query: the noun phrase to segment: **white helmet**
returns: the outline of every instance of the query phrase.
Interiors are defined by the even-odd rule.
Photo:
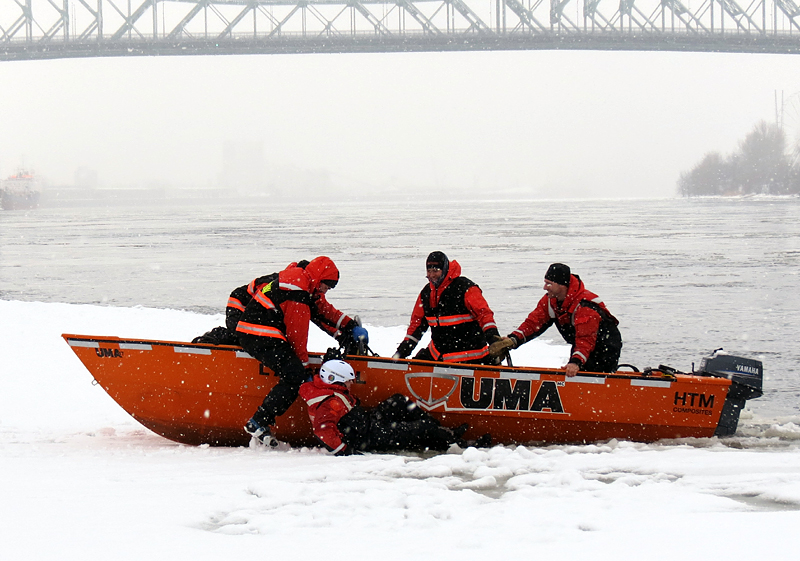
[[[322,365],[319,374],[322,381],[328,384],[339,383],[343,383],[355,379],[355,375],[353,369],[348,363],[341,360],[329,360]]]

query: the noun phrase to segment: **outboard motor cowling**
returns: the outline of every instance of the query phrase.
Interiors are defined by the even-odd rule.
[[[716,351],[711,357],[702,358],[699,370],[694,374],[729,378],[732,382],[727,396],[724,403],[719,423],[715,432],[715,436],[729,436],[735,434],[738,424],[739,416],[747,400],[763,396],[763,367],[760,361],[729,355],[717,355]]]
[[[762,386],[763,382],[763,367],[761,361],[730,355],[715,355],[702,359],[698,374],[703,374],[720,377],[725,377],[741,387],[736,389],[737,397],[744,399],[751,399],[763,396]]]

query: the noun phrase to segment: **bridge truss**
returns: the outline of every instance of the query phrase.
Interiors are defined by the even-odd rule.
[[[554,49],[706,51],[800,53],[800,8],[795,0],[317,0],[0,0],[0,60],[113,56],[280,53]]]

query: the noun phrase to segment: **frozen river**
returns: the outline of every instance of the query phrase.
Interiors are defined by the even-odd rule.
[[[677,556],[795,561],[800,520],[800,420],[798,370],[798,200],[667,200],[650,201],[363,204],[280,206],[261,204],[176,208],[45,209],[0,214],[0,480],[14,484],[0,485],[0,530],[3,561],[113,559],[121,561],[308,559],[407,559],[411,556],[449,561],[531,556],[622,561],[671,561]],[[734,437],[668,440],[645,444],[613,440],[576,446],[499,446],[429,455],[409,454],[334,457],[320,449],[207,448],[178,445],[143,428],[97,385],[60,335],[66,332],[185,340],[217,323],[231,288],[297,259],[326,253],[342,268],[342,280],[329,297],[342,309],[360,313],[371,328],[372,346],[385,355],[398,343],[423,279],[424,256],[439,248],[462,263],[466,275],[481,284],[504,332],[515,328],[540,296],[542,275],[550,261],[567,261],[621,320],[624,360],[642,367],[662,363],[685,369],[715,347],[765,361],[766,395],[749,403]],[[544,334],[562,347],[534,342],[515,352],[520,359],[544,360],[541,349],[565,350],[556,332]]]
[[[800,199],[655,200],[440,202],[275,204],[265,201],[231,204],[52,209],[0,213],[0,299],[182,309],[209,314],[222,312],[230,289],[299,259],[328,254],[341,269],[342,279],[329,299],[342,310],[359,314],[367,325],[394,326],[406,323],[416,296],[424,283],[424,258],[431,250],[441,250],[461,263],[464,274],[480,285],[504,334],[520,324],[542,293],[541,280],[548,264],[555,261],[568,263],[620,320],[624,342],[622,361],[642,367],[663,364],[687,371],[704,355],[717,348],[764,361],[766,396],[750,404],[758,413],[774,416],[800,413],[800,295],[798,277],[800,258]],[[543,337],[561,342],[554,329]]]

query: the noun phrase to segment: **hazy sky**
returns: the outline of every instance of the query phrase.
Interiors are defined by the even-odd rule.
[[[759,119],[775,119],[774,91],[783,91],[786,98],[800,91],[800,56],[637,52],[528,51],[518,52],[281,55],[121,58],[19,62],[0,62],[0,172],[5,177],[24,162],[53,184],[73,184],[77,168],[96,170],[101,186],[140,187],[157,183],[178,187],[215,187],[223,168],[223,147],[226,142],[263,143],[266,170],[308,170],[328,173],[333,183],[372,194],[403,188],[477,188],[486,194],[512,190],[536,196],[674,196],[677,178],[710,151],[730,152]]]

